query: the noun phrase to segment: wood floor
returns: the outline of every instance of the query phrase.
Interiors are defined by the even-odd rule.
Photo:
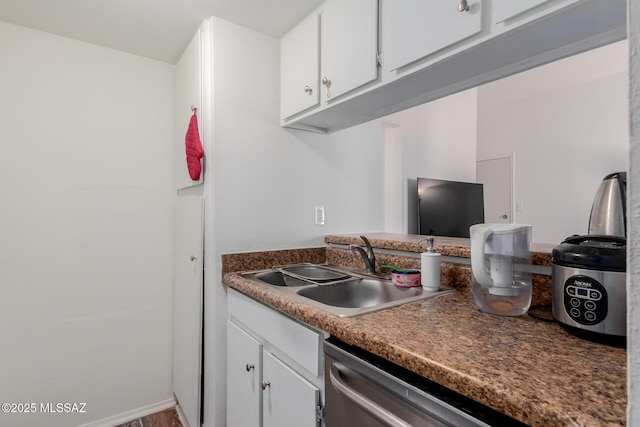
[[[140,418],[118,426],[116,427],[183,427],[175,408],[171,408],[166,410]]]

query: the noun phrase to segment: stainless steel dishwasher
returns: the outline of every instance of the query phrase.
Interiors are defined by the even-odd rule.
[[[346,345],[332,337],[324,343],[325,363],[325,396],[324,419],[326,427],[381,426],[397,427],[416,426],[434,427],[501,426],[526,426],[519,422],[408,371],[383,359],[357,348]]]

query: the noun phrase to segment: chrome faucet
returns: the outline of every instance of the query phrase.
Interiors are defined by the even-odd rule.
[[[367,238],[364,236],[360,236],[364,242],[366,246],[366,250],[362,247],[357,245],[351,244],[349,246],[349,250],[350,254],[355,254],[356,250],[360,254],[364,262],[366,269],[366,273],[375,273],[375,255],[371,245]]]

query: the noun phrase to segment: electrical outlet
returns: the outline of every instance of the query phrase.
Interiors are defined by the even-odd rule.
[[[315,225],[321,225],[319,226],[325,225],[325,210],[323,206],[316,206],[315,209]]]

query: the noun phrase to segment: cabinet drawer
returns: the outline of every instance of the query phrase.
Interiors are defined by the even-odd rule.
[[[228,301],[229,316],[234,320],[241,323],[266,342],[270,344],[291,358],[315,377],[319,377],[322,371],[322,342],[325,337],[323,333],[314,330],[264,305],[229,288]]]

